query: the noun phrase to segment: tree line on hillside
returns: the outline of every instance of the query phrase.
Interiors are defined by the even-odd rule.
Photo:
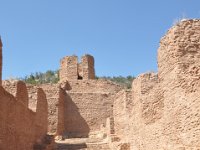
[[[33,73],[30,75],[28,75],[21,79],[22,80],[26,83],[37,85],[39,84],[50,83],[57,83],[59,80],[59,76],[58,72],[59,73],[58,71],[53,71],[49,70],[44,73],[39,72]]]
[[[58,83],[59,79],[59,72],[58,70],[56,71],[49,70],[44,73],[39,72],[33,73],[30,75],[26,76],[23,78],[20,79],[29,84],[40,85],[38,84],[51,83]],[[116,83],[117,84],[121,85],[127,88],[131,88],[132,82],[135,78],[134,76],[130,76],[130,75],[126,77],[120,76],[113,76],[115,77],[106,76],[100,77],[96,76],[96,79],[106,79]]]

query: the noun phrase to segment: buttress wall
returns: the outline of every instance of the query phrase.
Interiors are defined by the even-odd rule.
[[[36,125],[37,134],[36,137],[41,137],[45,135],[46,135],[48,128],[48,105],[46,95],[43,90],[44,89],[38,88],[37,91],[37,100],[36,115],[35,119]]]
[[[57,130],[58,122],[58,114],[59,116],[58,108],[60,105],[60,98],[59,85],[55,84],[42,84],[44,85],[40,85],[39,88],[42,88],[46,95],[47,102],[48,106],[48,133],[52,134],[56,134]],[[28,88],[29,98],[29,108],[34,111],[36,112],[37,102],[37,94],[38,86],[30,85],[28,85],[27,88]]]
[[[44,112],[39,111],[35,113],[35,112],[31,111],[24,102],[25,101],[18,99],[22,96],[22,99],[27,98],[25,93],[24,97],[21,92],[17,99],[12,95],[6,91],[3,87],[0,87],[0,94],[1,100],[0,98],[1,103],[0,108],[0,149],[5,150],[3,149],[10,150],[32,150],[36,142],[42,139],[46,134],[46,130],[44,129],[43,129],[45,124],[47,124],[47,118],[45,118]],[[20,91],[22,87],[18,86],[16,90],[16,91]],[[37,110],[38,110],[42,109],[40,107],[45,107],[45,105],[38,107]],[[39,122],[37,115],[41,117]],[[23,88],[26,94],[27,90]],[[42,122],[43,124],[40,123]]]

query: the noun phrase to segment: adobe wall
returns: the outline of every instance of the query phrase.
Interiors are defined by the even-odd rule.
[[[41,132],[44,134],[39,134],[38,127],[40,130],[43,126],[43,124],[38,124],[36,117],[41,116],[40,120],[44,123],[47,123],[43,120],[44,118],[41,112],[35,113],[29,109],[28,108],[21,100],[17,99],[12,95],[6,91],[3,87],[0,87],[0,95],[1,99],[0,112],[0,149],[5,150],[31,150],[37,141],[42,139],[46,134],[46,132]],[[26,92],[26,88],[25,91],[23,92]]]
[[[195,150],[200,149],[200,125],[199,121],[200,115],[200,100],[198,99],[200,96],[200,77],[199,69],[200,67],[200,20],[184,20],[179,23],[170,29],[160,42],[160,47],[158,50],[158,75],[153,73],[142,74],[133,81],[132,90],[132,107],[131,112],[127,111],[126,112],[122,111],[118,114],[114,113],[115,124],[115,128],[123,128],[124,124],[120,119],[129,118],[124,120],[128,125],[129,128],[128,133],[128,141],[131,145],[131,150],[150,150],[148,149],[158,150],[162,149],[169,150],[181,150],[179,149],[189,150],[193,149]],[[122,96],[115,100],[114,104],[117,109],[121,110],[123,109],[122,104],[124,104],[124,96]],[[118,136],[124,136],[123,132],[118,132]]]

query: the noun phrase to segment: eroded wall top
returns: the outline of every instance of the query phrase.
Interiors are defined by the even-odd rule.
[[[91,79],[95,79],[94,59],[94,57],[90,55],[84,55],[82,58],[80,64],[78,61],[78,57],[76,56],[67,56],[62,59],[60,63],[60,71],[59,73],[61,83],[62,81],[71,80],[79,80],[83,79],[86,80]]]
[[[192,19],[188,20],[183,20],[178,23],[169,30],[166,35],[162,38],[160,42],[160,46],[158,50],[158,74],[160,78],[163,78],[169,75],[174,70],[174,74],[178,74],[182,72],[186,73],[187,72],[195,71],[200,65],[200,60],[199,62],[200,54],[200,20],[198,19]],[[194,68],[192,67],[197,66]]]

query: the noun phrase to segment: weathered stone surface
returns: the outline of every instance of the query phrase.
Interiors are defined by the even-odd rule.
[[[196,150],[200,148],[200,126],[199,122],[200,110],[199,108],[200,104],[199,96],[200,90],[199,70],[200,66],[200,20],[184,20],[179,23],[170,29],[167,33],[161,40],[158,52],[158,75],[151,73],[141,75],[134,80],[132,88],[132,102],[130,102],[132,109],[125,109],[124,105],[129,98],[124,97],[122,92],[117,94],[121,95],[114,101],[114,108],[115,128],[119,130],[116,136],[125,137],[121,141],[125,140],[131,144],[131,149],[136,150],[150,150],[148,149],[158,150],[162,149],[169,150],[175,150],[182,149],[189,150],[193,149]],[[128,128],[126,133],[121,132],[125,125]],[[119,112],[116,110],[122,110]]]
[[[60,73],[59,71],[60,79],[61,81],[70,80],[77,80],[78,78],[78,57],[76,56],[67,56],[63,58],[60,63]]]
[[[66,129],[65,122],[65,115],[69,116],[65,113],[67,107],[66,102],[67,95],[64,89],[60,88],[59,90],[59,94],[58,109],[58,117],[57,130],[56,134],[59,135],[63,135],[65,132],[65,127]]]
[[[90,80],[95,78],[94,63],[94,58],[89,55],[82,57],[82,62],[79,64],[76,56],[65,57],[61,62],[60,76],[61,80],[59,84],[44,84],[39,86],[27,85],[29,96],[29,109],[28,106],[28,96],[25,83],[18,81],[3,81],[3,87],[0,86],[0,150],[32,150],[34,143],[43,145],[44,137],[47,131],[52,134],[58,135],[60,141],[56,141],[59,149],[64,149],[119,150],[200,150],[200,144],[200,70],[200,20],[184,20],[179,23],[170,29],[165,36],[161,39],[158,51],[158,73],[147,73],[139,75],[133,82],[131,91],[126,90],[119,86],[111,82],[104,80]],[[65,139],[73,137],[81,137],[80,141],[77,139]],[[50,144],[49,150],[53,148]]]
[[[80,63],[78,61],[78,57],[76,56],[67,56],[62,59],[60,63],[60,71],[59,73],[60,77],[60,81],[62,82],[68,80],[82,80],[95,79],[94,59],[92,55],[86,55],[84,56],[83,56]]]
[[[95,79],[95,73],[94,64],[94,60],[93,56],[89,55],[86,55],[82,57],[81,68],[82,72],[80,75],[80,77],[82,73],[82,79],[83,78],[84,79]]]
[[[200,126],[199,122],[200,112],[199,106],[200,106],[199,94],[200,90],[200,77],[199,71],[200,65],[200,60],[199,62],[200,54],[200,20],[186,20],[181,22],[169,30],[167,34],[163,37],[160,43],[160,47],[158,51],[158,63],[159,69],[158,74],[161,79],[161,82],[164,93],[164,104],[163,127],[163,133],[165,141],[166,147],[175,147],[181,147],[187,149],[198,149],[200,145]]]
[[[38,88],[37,91],[37,100],[36,115],[36,123],[37,133],[37,137],[41,137],[45,135],[46,135],[48,126],[48,105],[46,95],[43,90],[44,89]]]
[[[29,150],[33,149],[33,146],[36,140],[35,135],[37,134],[35,118],[35,113],[30,110],[26,107],[22,103],[17,101],[12,95],[7,92],[1,87],[0,88],[0,92],[1,100],[0,98],[1,103],[0,108],[0,149],[3,150]],[[39,137],[37,138],[41,138],[43,137]]]
[[[17,88],[16,86],[17,89],[16,94],[16,98],[19,102],[20,100],[28,109],[28,105],[29,101],[28,103],[29,96],[28,98],[28,92],[26,86],[26,84],[24,82],[20,81],[17,82]]]

